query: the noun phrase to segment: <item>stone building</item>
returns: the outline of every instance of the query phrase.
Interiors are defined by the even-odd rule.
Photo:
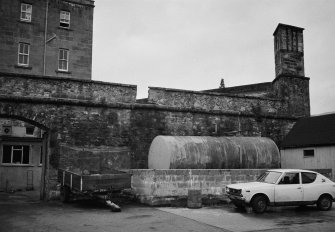
[[[1,23],[0,28],[0,72],[4,72],[35,75],[66,77],[85,79],[91,79],[92,49],[93,17],[94,1],[88,0],[28,0],[24,1],[18,0],[2,0],[0,7],[0,19]]]
[[[254,136],[269,137],[279,145],[298,119],[310,116],[309,87],[309,79],[304,74],[303,29],[289,25],[279,24],[274,34],[276,74],[274,81],[244,86],[226,87],[211,90],[195,91],[150,87],[148,99],[136,100],[136,86],[87,80],[80,74],[83,70],[71,73],[72,78],[62,78],[57,71],[56,76],[42,75],[32,75],[28,72],[35,69],[20,69],[13,66],[11,70],[1,69],[0,76],[0,117],[4,120],[17,120],[35,127],[43,132],[40,141],[42,148],[41,190],[43,199],[57,181],[57,168],[69,169],[81,171],[85,170],[138,169],[148,168],[148,155],[150,144],[157,135],[185,136]],[[85,13],[83,9],[87,9],[90,15],[93,6],[85,1],[84,8],[74,8],[80,12]],[[82,39],[73,37],[73,42],[83,43]],[[9,67],[6,61],[1,61],[0,67]],[[50,62],[53,58],[48,59],[48,66],[57,62],[57,54],[55,62]],[[62,4],[68,1],[54,1],[58,4]],[[71,55],[71,51],[69,65],[71,69]],[[56,54],[59,49],[55,44]],[[57,39],[49,43],[57,43]],[[1,48],[5,47],[2,41]]]

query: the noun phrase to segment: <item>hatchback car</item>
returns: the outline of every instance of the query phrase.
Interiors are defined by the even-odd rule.
[[[311,205],[316,204],[321,211],[330,210],[335,197],[335,183],[319,173],[307,170],[293,169],[273,169],[265,172],[255,182],[232,184],[226,186],[226,193],[236,207],[240,208],[247,206],[251,206],[254,212],[259,213],[263,213],[267,208],[267,206],[281,206],[304,205]]]

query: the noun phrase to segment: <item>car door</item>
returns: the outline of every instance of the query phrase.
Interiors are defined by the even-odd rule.
[[[316,181],[317,177],[317,175],[316,173],[308,172],[301,172],[302,181],[302,185],[304,192],[304,201],[307,202],[315,202],[319,197],[325,190],[324,186],[325,186],[323,181],[322,183],[322,177],[318,182]]]
[[[275,186],[275,204],[280,205],[290,205],[297,204],[303,201],[303,190],[301,182],[300,172],[286,172]]]

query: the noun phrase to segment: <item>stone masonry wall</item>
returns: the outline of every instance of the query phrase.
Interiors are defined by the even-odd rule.
[[[255,113],[255,110],[262,110],[260,113],[270,115],[287,115],[286,111],[287,107],[286,103],[277,99],[262,98],[258,97],[229,95],[214,93],[207,93],[191,91],[150,87],[149,92],[148,103],[186,109],[199,109],[209,111],[220,111],[244,114],[248,114]]]
[[[202,195],[205,198],[216,198],[222,200],[228,200],[225,194],[225,188],[227,184],[235,183],[255,181],[260,174],[266,170],[260,169],[213,169],[209,170],[191,169],[167,170],[154,170],[146,169],[148,170],[135,169],[129,171],[132,175],[132,188],[140,201],[143,203],[151,205],[167,205],[174,204],[175,201],[187,198],[188,193],[188,189],[201,189]]]
[[[293,126],[295,122],[294,118],[267,117],[261,116],[256,117],[236,114],[214,113],[208,113],[192,110],[187,110],[183,111],[170,108],[164,110],[158,107],[149,109],[138,106],[132,110],[131,117],[131,134],[130,141],[132,153],[132,168],[148,168],[148,152],[152,141],[156,136],[161,135],[188,136],[186,135],[207,136],[259,136],[268,137],[274,140],[278,145]]]
[[[70,99],[85,100],[94,103],[134,103],[136,100],[136,86],[132,85],[117,84],[94,81],[72,79],[68,79],[52,77],[35,76],[0,73],[0,95],[8,97],[29,97],[38,98],[61,99]]]
[[[287,108],[286,110],[288,115],[295,117],[310,117],[310,109],[309,86],[309,78],[305,77],[287,76],[278,76],[273,82],[274,90],[274,94],[287,103]]]

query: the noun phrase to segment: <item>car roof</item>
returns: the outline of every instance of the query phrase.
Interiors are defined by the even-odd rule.
[[[267,171],[282,172],[305,172],[316,173],[316,172],[308,170],[300,169],[271,169]]]

